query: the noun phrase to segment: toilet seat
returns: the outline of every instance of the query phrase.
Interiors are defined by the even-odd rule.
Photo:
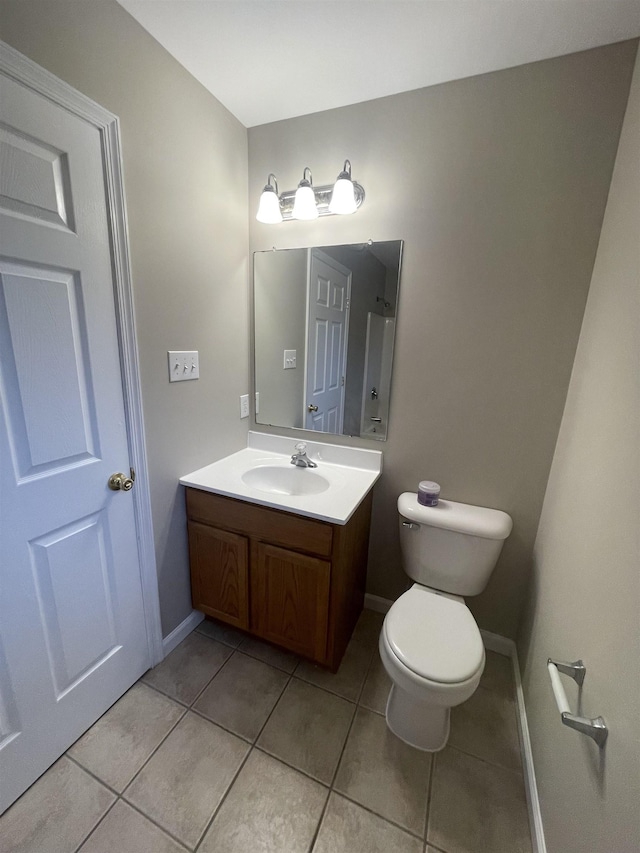
[[[473,679],[484,668],[484,648],[478,627],[469,609],[462,600],[438,593],[420,585],[414,585],[393,604],[384,621],[383,632],[389,649],[401,663],[417,677],[436,684],[453,685]]]

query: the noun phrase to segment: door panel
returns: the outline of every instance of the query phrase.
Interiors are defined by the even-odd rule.
[[[351,272],[332,258],[318,250],[312,250],[309,268],[308,297],[308,331],[307,340],[305,400],[305,428],[323,432],[342,433],[344,412],[344,380],[346,373],[346,344],[348,333],[349,303],[351,282]]]
[[[0,537],[2,544],[0,587],[0,813],[97,719],[148,668],[149,660],[132,493],[113,492],[106,486],[110,474],[130,468],[115,311],[113,272],[102,144],[99,128],[22,84],[0,73],[0,97],[3,113],[0,135],[0,451]]]

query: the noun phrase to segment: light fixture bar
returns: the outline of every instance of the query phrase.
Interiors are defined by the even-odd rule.
[[[319,216],[335,215],[329,209],[334,184],[314,186],[317,207]],[[282,192],[279,196],[281,212],[283,220],[293,220],[292,212],[295,198],[296,189]],[[359,209],[365,198],[365,192],[363,187],[358,183],[353,181],[356,204]]]

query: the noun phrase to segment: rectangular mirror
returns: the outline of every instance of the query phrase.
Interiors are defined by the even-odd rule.
[[[254,330],[256,422],[260,424],[385,440],[387,436],[396,317],[403,240],[254,252]]]

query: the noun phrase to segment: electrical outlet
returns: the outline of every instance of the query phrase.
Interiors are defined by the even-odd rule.
[[[169,382],[199,379],[199,355],[198,351],[168,351]]]
[[[284,350],[284,364],[283,369],[289,369],[296,368],[297,350]]]
[[[240,396],[240,418],[243,419],[249,417],[249,395],[245,394]]]
[[[255,394],[255,413],[258,414],[259,412],[259,396],[260,396],[258,391],[256,391]]]

